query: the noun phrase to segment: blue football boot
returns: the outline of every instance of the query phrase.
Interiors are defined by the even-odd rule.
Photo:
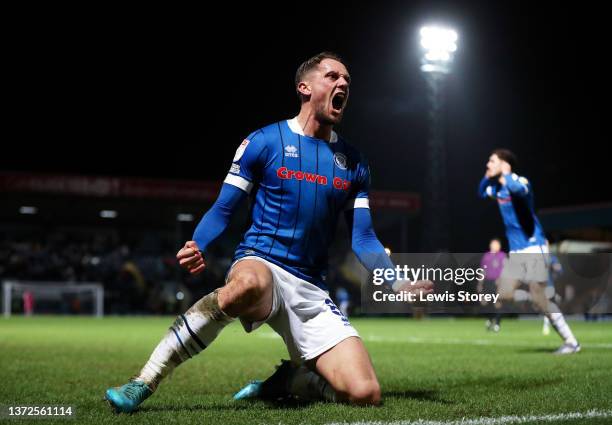
[[[105,398],[117,413],[130,413],[137,409],[138,406],[153,393],[153,390],[146,384],[142,381],[132,380],[120,387],[116,387],[110,388],[106,391]]]
[[[249,383],[243,388],[235,394],[234,393],[233,400],[240,400],[260,397],[262,391],[262,387],[263,381],[259,380],[254,380]]]

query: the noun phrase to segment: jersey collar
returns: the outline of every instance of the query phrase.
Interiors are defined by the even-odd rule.
[[[286,121],[291,131],[302,136],[306,136],[305,135],[297,120],[297,117],[295,117]],[[335,143],[338,141],[338,137],[336,132],[332,130],[330,143]]]

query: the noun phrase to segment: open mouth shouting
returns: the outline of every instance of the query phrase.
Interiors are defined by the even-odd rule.
[[[332,108],[333,112],[337,113],[341,113],[346,103],[347,98],[347,94],[344,92],[337,92],[332,98]]]

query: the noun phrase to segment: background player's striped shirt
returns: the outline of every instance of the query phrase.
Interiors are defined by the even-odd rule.
[[[497,179],[491,179],[484,177],[481,181],[479,187],[479,195],[484,198],[489,197],[497,201],[506,230],[506,234],[509,244],[510,251],[518,251],[533,246],[541,246],[546,244],[544,231],[535,213],[533,190],[528,180],[524,177],[520,177],[515,173],[504,175],[506,183],[502,186]]]

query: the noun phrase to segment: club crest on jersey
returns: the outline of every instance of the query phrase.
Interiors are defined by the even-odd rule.
[[[250,142],[248,139],[244,139],[243,141],[238,148],[235,154],[233,161],[234,162],[238,161],[243,155],[247,147]]]
[[[287,157],[298,158],[299,156],[297,147],[293,145],[289,145],[285,147],[285,157]]]
[[[345,170],[347,169],[347,157],[343,153],[337,152],[335,153],[334,154],[334,161],[335,163],[340,169]]]

